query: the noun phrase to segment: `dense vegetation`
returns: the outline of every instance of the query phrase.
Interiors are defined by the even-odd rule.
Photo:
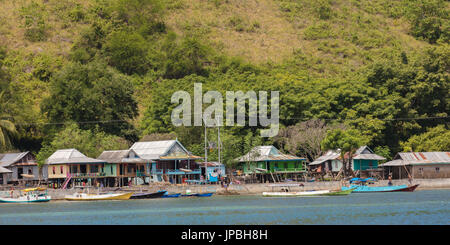
[[[170,120],[171,111],[176,105],[171,103],[171,96],[175,91],[184,90],[193,94],[193,83],[203,83],[203,91],[216,90],[224,95],[226,91],[280,91],[280,134],[273,138],[259,138],[259,127],[222,127],[221,132],[223,160],[228,164],[255,145],[273,144],[290,153],[314,158],[324,150],[351,141],[349,151],[359,144],[366,143],[378,153],[389,158],[399,151],[449,151],[450,72],[450,35],[449,2],[442,0],[363,0],[296,0],[166,0],[45,0],[30,0],[12,1],[0,0],[0,150],[30,150],[38,154],[41,163],[54,149],[73,147],[94,158],[103,149],[124,148],[137,139],[163,139],[176,137],[195,154],[204,155],[204,127],[174,127]],[[210,141],[217,141],[216,128],[207,130]],[[217,160],[217,150],[212,147],[207,155],[209,160]]]

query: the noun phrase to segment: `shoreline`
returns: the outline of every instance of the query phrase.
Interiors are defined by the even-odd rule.
[[[226,189],[219,184],[207,185],[202,185],[180,184],[176,185],[170,184],[163,184],[157,183],[144,186],[121,187],[118,191],[118,187],[102,188],[90,188],[90,193],[105,192],[110,192],[114,193],[125,192],[156,192],[160,190],[165,190],[169,193],[185,193],[187,189],[194,193],[198,193],[213,192],[217,195],[259,195],[263,192],[273,191],[269,185],[274,183],[237,184],[232,184]],[[450,178],[446,178],[444,179],[417,179],[413,180],[412,184],[420,184],[416,190],[450,189]],[[306,191],[315,190],[338,189],[342,188],[342,182],[338,181],[319,181],[317,182],[287,182],[290,183],[300,183],[304,185],[304,187],[294,187]],[[80,189],[47,189],[48,193],[52,198],[52,201],[63,201],[65,195],[70,195],[80,191]],[[409,185],[408,180],[392,180],[392,185]],[[387,186],[388,180],[381,180],[370,186]],[[15,189],[16,193],[20,189],[16,186]]]

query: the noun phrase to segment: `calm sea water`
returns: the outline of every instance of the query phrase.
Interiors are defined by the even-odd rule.
[[[325,197],[309,197],[269,198],[258,196],[218,196],[199,198],[178,198],[114,201],[80,202],[69,202],[65,201],[36,204],[0,204],[0,225],[88,225],[112,225],[119,224],[123,225],[158,224],[183,225],[207,225],[211,224],[224,225],[244,224],[291,225],[314,224],[337,225],[345,224],[360,225],[372,224],[379,225],[403,224],[410,225],[450,225],[450,190],[424,190],[410,193],[403,192],[395,193],[373,193],[369,194],[353,193],[347,196]]]

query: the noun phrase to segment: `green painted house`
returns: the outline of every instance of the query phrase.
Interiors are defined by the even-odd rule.
[[[236,159],[238,163],[238,170],[241,175],[258,175],[258,178],[262,181],[273,181],[274,179],[273,174],[278,174],[286,178],[295,178],[305,173],[305,158],[295,156],[282,153],[278,149],[273,146],[258,146],[250,150],[247,154]]]

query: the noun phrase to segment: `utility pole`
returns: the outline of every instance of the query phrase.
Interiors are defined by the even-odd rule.
[[[205,126],[205,164],[207,161],[207,133],[206,120],[204,120]]]

